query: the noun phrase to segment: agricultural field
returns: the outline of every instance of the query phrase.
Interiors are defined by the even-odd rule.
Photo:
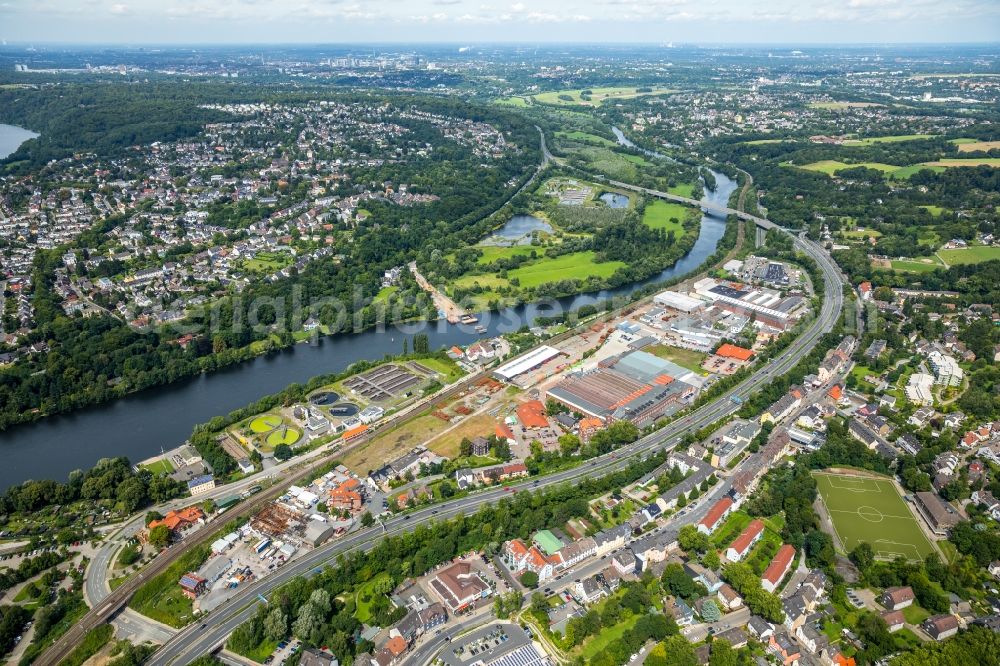
[[[978,141],[970,139],[956,139],[951,142],[957,145],[959,152],[984,152],[996,149],[1000,149],[1000,141]]]
[[[950,159],[943,159],[931,162],[923,163],[923,166],[952,168],[961,167],[972,167],[981,166],[1000,167],[1000,158],[952,158]]]
[[[849,146],[867,146],[879,143],[891,143],[934,138],[936,135],[926,134],[912,134],[908,135],[900,135],[854,139],[844,141],[842,145]]]
[[[869,542],[879,558],[890,559],[901,556],[911,560],[921,560],[927,555],[936,552],[912,512],[898,492],[892,481],[886,477],[864,477],[827,472],[814,472],[821,498],[832,521],[836,538],[845,552],[849,552],[861,542]]]
[[[493,102],[499,105],[511,106],[523,108],[529,106],[529,102],[525,97],[513,96],[511,97],[499,98]]]
[[[801,166],[800,168],[812,171],[823,173],[831,176],[842,170],[860,167],[863,167],[880,171],[886,174],[891,174],[900,169],[901,167],[882,163],[870,162],[851,164],[835,160],[822,160]]]
[[[992,246],[972,246],[967,248],[955,249],[945,249],[939,250],[937,254],[943,261],[949,265],[954,265],[975,264],[993,260],[1000,259],[1000,247]]]
[[[1000,158],[971,158],[967,159],[944,159],[905,166],[899,166],[874,162],[865,162],[854,164],[850,164],[836,160],[823,160],[800,166],[784,162],[781,166],[789,166],[822,173],[832,176],[843,170],[860,167],[877,170],[894,179],[906,179],[922,170],[926,169],[936,172],[940,172],[947,168],[986,166],[1000,167]]]
[[[595,107],[610,99],[628,99],[648,95],[666,94],[678,91],[664,88],[652,88],[647,92],[641,92],[635,87],[597,87],[593,88],[559,91],[552,91],[538,94],[534,96],[535,100],[541,103],[559,106],[570,105],[586,105]],[[590,95],[583,95],[584,91],[589,91]]]
[[[656,200],[649,203],[644,210],[643,223],[654,229],[663,229],[668,232],[673,231],[676,239],[680,239],[685,233],[683,222],[690,217],[694,217],[698,214],[696,210],[682,204],[660,200]],[[675,223],[671,218],[677,219]]]
[[[845,238],[852,239],[878,238],[882,236],[882,233],[876,230],[864,229],[855,229],[857,230],[841,231],[838,233]]]

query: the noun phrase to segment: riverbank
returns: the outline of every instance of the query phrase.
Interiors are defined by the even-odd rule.
[[[17,126],[0,123],[0,160],[4,159],[15,152],[25,141],[41,136],[37,133]]]
[[[6,460],[0,472],[0,490],[30,479],[64,479],[74,469],[88,469],[103,457],[126,456],[134,460],[144,459],[186,441],[195,426],[259,400],[261,396],[284,391],[290,384],[305,382],[318,375],[339,373],[358,360],[377,359],[401,353],[404,341],[419,333],[427,334],[430,349],[470,344],[484,335],[493,336],[514,332],[540,317],[550,316],[628,296],[700,269],[706,260],[713,255],[726,230],[726,220],[710,213],[701,217],[699,236],[691,250],[674,265],[644,280],[613,289],[527,304],[492,312],[480,312],[478,324],[487,331],[481,335],[473,325],[452,325],[444,320],[378,326],[367,331],[319,338],[315,344],[300,344],[207,373],[123,397],[119,400],[14,427],[0,434],[0,449]],[[737,183],[720,174],[719,187],[702,198],[707,203],[725,206]]]

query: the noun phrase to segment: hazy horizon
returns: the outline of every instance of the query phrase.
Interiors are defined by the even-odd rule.
[[[136,45],[395,43],[640,43],[659,44],[671,42],[744,45],[953,44],[993,43],[1000,39],[1000,4],[989,0],[805,0],[720,0],[710,3],[687,0],[548,0],[494,3],[477,0],[373,0],[362,3],[351,0],[4,0],[0,1],[0,39],[21,44]]]

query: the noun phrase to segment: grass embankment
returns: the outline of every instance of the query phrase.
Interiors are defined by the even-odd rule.
[[[84,638],[64,660],[60,662],[60,666],[80,666],[107,644],[111,639],[113,635],[113,627],[109,624],[103,624],[93,629],[86,634]]]
[[[210,553],[209,545],[201,545],[186,553],[163,572],[138,589],[130,602],[129,607],[150,618],[175,628],[180,628],[190,623],[193,619],[192,601],[183,594],[178,582],[184,574],[196,570],[206,561]]]

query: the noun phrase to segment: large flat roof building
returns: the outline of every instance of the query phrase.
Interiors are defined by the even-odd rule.
[[[554,347],[543,345],[520,357],[502,365],[493,371],[493,374],[503,381],[510,381],[514,378],[522,374],[538,367],[551,360],[562,353]]]
[[[681,379],[692,375],[690,371],[646,352],[633,351],[601,362],[596,369],[567,377],[547,391],[548,396],[575,411],[604,420],[628,420],[639,425],[655,420],[694,395],[695,387]]]

